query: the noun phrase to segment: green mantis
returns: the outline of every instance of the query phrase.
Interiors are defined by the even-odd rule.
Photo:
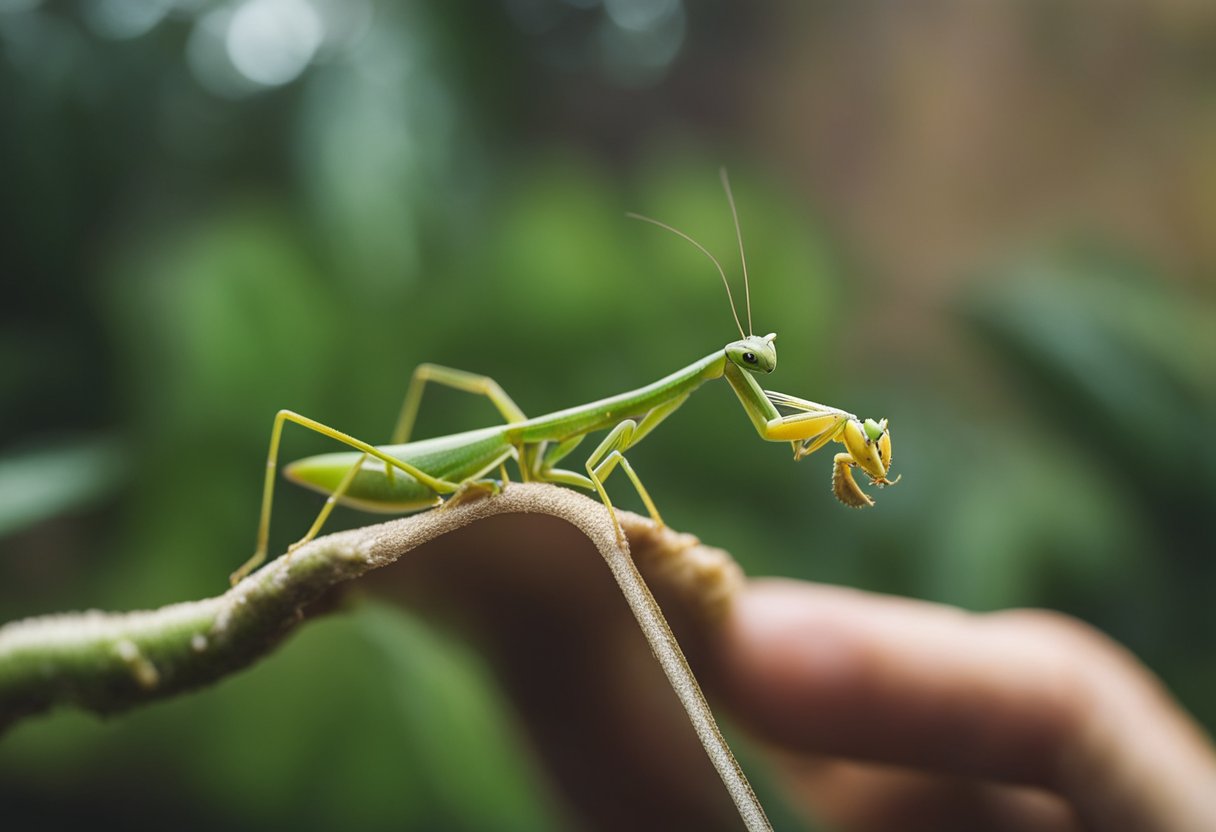
[[[375,446],[289,410],[280,410],[274,420],[266,469],[256,552],[231,578],[234,584],[265,560],[281,433],[287,423],[297,424],[344,444],[350,450],[304,458],[285,466],[286,478],[327,495],[327,501],[305,536],[292,549],[314,539],[337,503],[372,512],[408,512],[458,502],[473,493],[497,492],[507,481],[505,464],[513,460],[523,481],[555,483],[595,491],[611,515],[619,537],[623,536],[604,483],[619,468],[625,472],[655,523],[663,522],[652,498],[625,455],[685,402],[702,384],[722,377],[728,382],[762,440],[790,442],[797,461],[836,440],[845,447],[833,460],[832,490],[846,506],[863,507],[874,503],[853,478],[853,468],[860,468],[877,487],[895,483],[887,478],[891,463],[891,439],[886,420],[861,419],[846,411],[762,388],[756,379],[776,368],[775,332],[760,337],[751,333],[750,289],[738,216],[726,172],[720,174],[735,224],[743,271],[749,334],[744,333],[723,267],[709,251],[685,233],[648,217],[629,215],[671,231],[694,245],[713,262],[723,280],[740,338],[651,384],[621,394],[531,418],[489,377],[423,363],[413,373],[390,444]],[[500,425],[422,440],[410,439],[425,387],[431,382],[488,398],[505,420]],[[580,472],[559,466],[590,434],[607,430],[607,434],[587,457]],[[501,468],[502,482],[487,477]]]

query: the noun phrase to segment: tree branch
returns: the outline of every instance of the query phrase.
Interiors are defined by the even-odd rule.
[[[0,626],[0,731],[25,716],[67,704],[100,714],[113,713],[215,682],[268,654],[303,618],[304,610],[336,586],[391,563],[426,542],[490,516],[517,513],[540,513],[562,518],[578,528],[598,548],[749,830],[770,829],[768,821],[723,737],[672,632],[631,557],[629,548],[621,546],[603,505],[566,489],[536,484],[512,484],[500,495],[321,538],[287,556],[282,556],[218,597],[129,613],[84,612],[27,619]],[[743,577],[739,568],[723,551],[702,546],[694,537],[656,528],[649,520],[622,511],[619,516],[640,564],[696,617],[709,624],[722,619]]]

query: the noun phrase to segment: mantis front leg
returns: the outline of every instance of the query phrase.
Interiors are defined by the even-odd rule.
[[[853,467],[859,467],[870,477],[872,484],[882,487],[898,482],[887,478],[891,463],[891,439],[886,420],[860,419],[849,412],[781,393],[763,391],[751,375],[727,364],[725,375],[761,437],[771,441],[791,441],[795,460],[800,460],[834,440],[843,443],[847,452],[837,454],[833,461],[832,491],[839,501],[848,506],[859,508],[873,505],[874,501],[858,487],[852,473]],[[781,415],[776,405],[799,411],[789,415]]]
[[[727,364],[725,375],[757,431],[763,439],[770,441],[790,441],[794,444],[796,460],[803,458],[838,436],[843,426],[852,415],[847,412],[780,394],[766,394],[751,375]],[[800,403],[804,412],[783,416],[776,408],[770,398],[775,398],[782,402]]]

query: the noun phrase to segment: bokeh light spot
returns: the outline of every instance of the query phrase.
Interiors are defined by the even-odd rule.
[[[600,28],[599,37],[600,55],[604,73],[616,83],[625,86],[641,87],[657,83],[664,75],[677,56],[684,41],[686,29],[684,8],[680,0],[665,0],[655,3],[641,3],[634,0],[604,0],[608,18]]]
[[[612,22],[623,29],[638,32],[651,31],[683,11],[681,0],[604,0],[604,8]]]
[[[324,37],[322,22],[316,10],[305,0],[251,0],[234,11],[228,27],[226,41],[227,53],[234,67],[248,79],[263,86],[279,86],[294,80],[311,62]]]
[[[82,13],[91,29],[100,36],[118,40],[135,38],[143,35],[152,30],[174,6],[173,0],[97,0],[82,6]]]

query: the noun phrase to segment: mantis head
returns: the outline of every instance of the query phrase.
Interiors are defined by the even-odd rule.
[[[770,373],[775,369],[777,360],[775,345],[776,333],[771,333],[763,337],[753,335],[747,336],[726,346],[725,351],[729,360],[741,368],[749,372],[765,374]]]
[[[840,439],[849,453],[837,456],[832,489],[839,500],[849,506],[858,507],[873,505],[873,500],[860,489],[852,475],[852,466],[859,466],[870,478],[872,483],[879,486],[891,485],[898,481],[899,477],[892,481],[887,478],[892,458],[891,438],[886,419],[876,421],[872,419],[861,420],[851,417],[844,426]]]

